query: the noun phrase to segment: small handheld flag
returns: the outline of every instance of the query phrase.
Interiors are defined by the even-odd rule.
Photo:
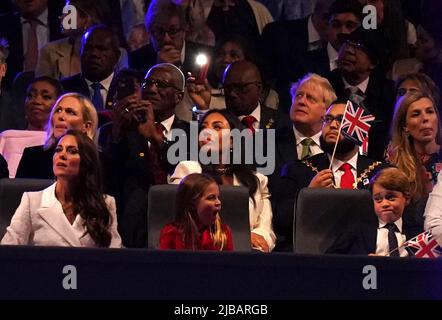
[[[368,136],[368,133],[371,126],[371,122],[375,121],[375,117],[367,112],[362,106],[358,106],[355,108],[352,102],[348,100],[345,112],[341,129],[343,134],[360,146],[365,141]]]
[[[442,248],[438,244],[431,231],[426,231],[407,241],[403,244],[409,253],[410,255],[414,255],[415,257],[424,258],[436,258],[442,256]]]

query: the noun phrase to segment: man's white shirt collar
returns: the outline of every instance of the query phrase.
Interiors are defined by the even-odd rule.
[[[320,137],[322,132],[320,131],[314,135],[310,137],[307,137],[297,130],[293,124],[293,130],[295,135],[296,141],[296,146],[297,146],[306,138],[311,138],[317,146],[320,146]]]
[[[332,170],[334,173],[338,171],[343,164],[346,163],[350,164],[352,168],[351,169],[355,170],[357,173],[357,167],[358,153],[356,152],[354,156],[347,161],[344,162],[340,160],[335,157],[333,160],[332,166]],[[331,159],[331,156],[332,155],[328,154],[329,160]]]
[[[356,86],[358,88],[364,93],[366,92],[368,86],[369,80],[370,77],[367,77],[367,78]],[[347,82],[343,76],[344,87],[347,88],[354,87]]]
[[[43,25],[47,27],[48,25],[48,9],[46,9],[35,19],[39,21],[39,24]],[[21,23],[23,24],[28,22],[30,20],[21,16],[20,19]]]

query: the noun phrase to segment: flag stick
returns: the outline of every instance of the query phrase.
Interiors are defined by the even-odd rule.
[[[341,132],[342,127],[344,122],[345,116],[346,113],[348,108],[348,104],[351,102],[348,100],[345,108],[342,120],[340,124],[340,125],[336,142],[335,143],[334,149],[330,162],[329,170],[331,170],[333,162],[337,148],[338,143],[339,143]]]

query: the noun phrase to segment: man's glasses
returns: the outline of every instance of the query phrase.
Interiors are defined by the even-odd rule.
[[[144,90],[148,87],[154,85],[159,89],[173,88],[181,92],[184,91],[172,84],[162,80],[151,78],[147,78],[142,82],[141,89]]]
[[[237,83],[224,84],[223,88],[225,92],[230,92],[234,91],[238,93],[247,93],[249,89],[248,88],[249,86],[253,84],[257,85],[261,85],[262,83],[258,81],[253,81],[255,82]]]
[[[183,31],[183,29],[179,28],[173,28],[169,30],[165,30],[160,28],[152,28],[151,31],[153,37],[158,38],[164,38],[165,35],[168,34],[170,38],[176,38],[181,31]]]
[[[343,115],[339,115],[335,117],[330,115],[326,115],[323,119],[323,123],[329,125],[334,121],[335,121],[340,125],[343,119]]]

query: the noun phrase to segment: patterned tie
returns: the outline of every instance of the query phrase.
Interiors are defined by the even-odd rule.
[[[157,150],[151,144],[149,148],[149,153],[148,151],[150,163],[154,182],[154,184],[166,184],[167,182],[167,173],[161,165],[160,156]],[[164,139],[164,133],[165,127],[160,123],[155,123],[156,130]]]
[[[94,90],[93,94],[92,101],[97,111],[103,111],[104,109],[104,105],[103,98],[101,94],[101,89],[105,89],[104,88],[101,84],[101,83],[96,82],[91,84],[91,88]]]
[[[258,120],[254,117],[249,115],[250,116],[245,116],[241,121],[253,134],[255,133],[255,129],[253,125]]]
[[[398,243],[397,238],[395,232],[399,232],[399,231],[397,227],[394,223],[388,223],[383,227],[388,229],[388,240],[390,256],[400,257],[399,256]]]
[[[313,139],[309,138],[305,138],[305,139],[301,141],[302,148],[301,159],[302,160],[303,160],[312,156],[313,155],[310,146],[314,143]]]
[[[347,94],[349,99],[353,101],[358,105],[362,105],[364,100],[366,96],[362,90],[357,87],[352,86],[347,88],[346,91]]]
[[[351,165],[347,163],[345,163],[338,169],[345,172],[344,173],[341,177],[340,186],[341,189],[353,189],[354,179],[353,173],[352,173],[351,169]]]
[[[37,28],[39,21],[34,19],[30,19],[29,21],[28,19],[29,24],[28,39],[27,51],[24,58],[24,71],[33,71],[35,70],[38,59],[38,47]]]

